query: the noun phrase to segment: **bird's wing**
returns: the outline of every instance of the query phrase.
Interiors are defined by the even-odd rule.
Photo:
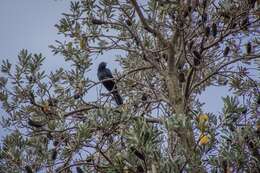
[[[98,71],[97,75],[99,80],[101,80],[101,81],[105,79],[112,78],[113,78],[113,76],[110,70],[108,69],[103,69],[99,71]]]
[[[107,78],[113,78],[113,76],[110,70],[106,68],[105,70],[104,70]]]
[[[112,80],[107,80],[109,81],[104,81],[103,84],[108,91],[111,91],[117,89],[117,88],[114,81]]]
[[[107,69],[103,69],[103,70],[98,72],[98,76],[99,80],[104,81],[102,82],[105,87],[108,91],[112,91],[110,90],[116,89],[115,83],[113,79],[112,79],[113,77],[113,76],[110,70],[106,68]],[[112,80],[108,80],[109,79],[110,79]]]

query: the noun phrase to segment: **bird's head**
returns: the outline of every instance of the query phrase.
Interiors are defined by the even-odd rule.
[[[107,63],[103,62],[101,62],[98,67],[99,70],[107,68],[106,67]]]

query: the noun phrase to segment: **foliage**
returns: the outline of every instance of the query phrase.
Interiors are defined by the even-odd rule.
[[[125,0],[82,0],[71,2],[70,9],[55,26],[59,34],[63,34],[66,41],[58,41],[50,47],[54,54],[61,54],[72,67],[68,70],[61,68],[47,74],[42,67],[45,57],[41,54],[33,54],[24,49],[19,52],[17,65],[11,64],[6,60],[1,63],[0,92],[1,105],[6,115],[2,116],[1,125],[10,131],[1,142],[0,158],[0,172],[79,172],[137,173],[148,172],[157,173],[190,172],[260,172],[260,157],[259,148],[260,144],[259,107],[260,103],[259,80],[256,75],[260,72],[259,59],[259,23],[260,15],[259,11],[260,1],[253,0],[189,0],[185,1],[171,0],[151,0],[147,1]],[[89,80],[88,75],[94,62],[93,58],[107,53],[114,50],[122,70],[114,75],[120,92],[124,99],[123,106],[115,106],[109,94],[98,94],[96,100],[92,101],[88,98],[92,88],[97,88],[101,82]],[[197,98],[207,88],[212,86],[226,87],[230,89],[230,95],[223,98],[224,107],[221,113],[202,112],[202,104]]]

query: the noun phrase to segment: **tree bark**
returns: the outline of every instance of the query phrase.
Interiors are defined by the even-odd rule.
[[[195,139],[194,134],[192,128],[191,119],[188,115],[187,112],[187,108],[185,104],[185,97],[184,92],[183,92],[178,79],[178,74],[176,60],[176,53],[175,49],[177,44],[173,44],[173,41],[176,43],[179,37],[179,35],[178,31],[177,31],[174,36],[172,40],[173,40],[170,44],[170,47],[168,51],[168,67],[167,84],[169,96],[169,99],[172,106],[176,116],[185,116],[183,117],[179,117],[186,120],[184,127],[178,128],[180,129],[175,129],[171,132],[169,132],[169,137],[171,140],[176,139],[178,140],[177,142],[182,145],[185,149],[186,165],[187,165],[192,168],[192,171],[196,173],[206,172],[202,166],[201,165],[201,156],[196,146],[197,145]],[[174,143],[172,140],[170,146]],[[178,139],[177,134],[178,132],[179,140]],[[171,146],[169,147],[173,147],[175,146]]]

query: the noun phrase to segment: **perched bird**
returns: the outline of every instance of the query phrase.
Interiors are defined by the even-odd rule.
[[[84,173],[82,169],[80,167],[76,167],[76,169],[77,173]]]
[[[26,173],[33,173],[32,168],[30,166],[26,165],[25,167]]]
[[[248,42],[246,46],[246,50],[247,54],[250,54],[252,50],[252,47],[250,42]]]
[[[107,90],[111,92],[117,104],[118,105],[119,105],[123,104],[123,100],[119,93],[117,89],[117,87],[114,80],[113,81],[113,76],[110,70],[107,68],[106,67],[107,64],[105,62],[101,62],[98,67],[98,70],[97,75],[99,80],[100,80]]]
[[[204,31],[206,37],[208,37],[210,34],[210,28],[211,27],[207,26]]]
[[[202,58],[199,52],[195,50],[194,49],[193,53],[195,57],[194,56],[193,62],[194,60],[194,65],[197,66],[200,64]]]
[[[222,55],[227,56],[230,50],[231,49],[227,46],[224,50],[224,54]]]
[[[216,36],[218,31],[217,30],[217,25],[218,24],[214,23],[212,25],[211,31],[212,29],[212,34],[215,38]]]

